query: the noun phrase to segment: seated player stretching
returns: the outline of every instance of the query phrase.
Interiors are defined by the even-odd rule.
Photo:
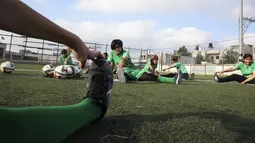
[[[64,65],[74,65],[72,59],[70,55],[70,52],[68,50],[64,49],[61,51],[60,60],[61,64]]]
[[[235,81],[236,81],[242,84],[255,84],[255,64],[252,59],[253,59],[252,55],[250,54],[245,54],[243,57],[243,61],[238,64],[234,67],[229,68],[219,72],[216,72],[214,75],[214,81],[218,83],[228,82]],[[236,71],[236,70],[240,70],[242,74],[243,75],[233,74],[229,76],[220,78],[219,75],[223,74],[221,73]]]
[[[177,70],[181,70],[182,75],[183,79],[188,80],[193,80],[195,75],[193,72],[190,76],[188,73],[184,65],[182,64],[178,61],[178,57],[174,56],[173,58],[172,56],[172,66],[170,66],[167,68],[163,69],[163,71],[164,71],[168,70],[166,69],[177,68]],[[173,73],[169,73],[171,74],[161,75],[162,76],[169,77],[173,77],[177,74]]]
[[[143,69],[141,70],[132,63],[131,58],[129,54],[126,50],[123,50],[123,43],[121,40],[117,39],[116,39],[112,41],[111,46],[112,51],[111,52],[108,59],[112,68],[117,67],[117,72],[118,78],[121,83],[125,83],[127,80],[130,81],[151,81],[169,83],[176,84],[180,84],[181,82],[182,75],[181,72],[178,72],[175,77],[171,78],[159,76],[153,75],[155,74],[148,73]]]
[[[159,75],[158,72],[157,70],[156,72],[156,70],[158,63],[158,56],[157,55],[153,55],[153,56],[146,64],[142,70],[148,73],[155,74],[155,75]]]

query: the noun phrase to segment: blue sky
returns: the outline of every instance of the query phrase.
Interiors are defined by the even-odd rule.
[[[237,17],[235,18],[231,15],[238,4],[238,0],[233,0],[229,3],[223,2],[221,5],[220,1],[216,0],[215,5],[212,4],[213,8],[205,4],[204,9],[198,10],[192,10],[180,12],[181,11],[168,12],[150,11],[146,13],[138,12],[119,11],[113,12],[86,10],[86,5],[83,10],[73,7],[80,1],[70,0],[22,0],[27,4],[45,16],[52,20],[60,20],[78,24],[79,23],[87,21],[94,22],[109,23],[116,22],[116,23],[137,21],[142,20],[140,21],[152,20],[156,22],[154,29],[156,31],[169,28],[173,28],[179,30],[186,27],[194,27],[200,30],[205,32],[209,32],[211,34],[210,38],[200,42],[216,41],[238,36],[238,24]],[[252,24],[248,31],[250,33],[255,33],[254,27]],[[61,26],[72,29],[72,28],[60,23]],[[83,0],[86,2],[87,1],[90,7],[89,2],[94,1],[94,0]],[[204,10],[207,9],[213,9],[209,12]],[[250,5],[248,2],[253,2],[248,0],[246,5]],[[223,4],[229,4],[229,9],[225,8],[228,5]],[[199,0],[192,0],[195,2],[199,2]],[[119,5],[113,5],[112,8],[113,8]],[[135,45],[140,43],[134,42]],[[109,2],[112,0],[104,0]],[[96,1],[100,2],[100,0],[95,0]],[[217,4],[220,4],[219,8]],[[229,0],[224,0],[229,2]],[[192,37],[192,33],[190,36]]]

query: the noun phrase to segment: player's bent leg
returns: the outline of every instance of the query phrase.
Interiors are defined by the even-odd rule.
[[[15,108],[0,108],[0,125],[1,123],[0,138],[1,142],[10,142],[17,143],[15,142],[34,143],[58,143],[62,141],[73,133],[77,130],[84,126],[89,124],[94,121],[101,118],[105,115],[107,108],[109,104],[110,92],[113,85],[113,78],[111,70],[102,62],[95,60],[93,63],[89,73],[89,78],[87,91],[85,97],[83,101],[77,104],[66,106],[53,106],[37,107]]]
[[[189,77],[189,80],[193,80],[195,76],[194,72],[193,74],[192,72]]]
[[[182,73],[182,78],[186,80],[189,80],[189,76],[188,73],[184,73],[183,75]]]

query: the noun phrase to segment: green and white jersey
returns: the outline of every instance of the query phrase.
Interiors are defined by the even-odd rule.
[[[155,72],[153,71],[157,68],[157,64],[151,64],[151,61],[147,62],[147,63],[142,70],[145,72],[149,72],[147,73],[151,72]],[[149,66],[151,65],[153,69],[152,71]]]
[[[107,61],[112,62],[113,62],[114,66],[117,66],[124,57],[128,57],[128,58],[125,63],[124,72],[125,73],[127,73],[130,78],[134,80],[137,80],[143,73],[139,68],[134,65],[131,59],[131,57],[127,51],[126,50],[122,50],[122,52],[118,55],[116,54],[114,50],[112,50],[107,60]]]
[[[235,66],[236,70],[240,70],[242,74],[243,75],[247,77],[250,77],[252,75],[255,70],[255,63],[253,63],[249,66],[246,66],[245,63],[241,62]]]
[[[70,57],[70,58],[67,63],[66,65],[73,65],[73,63],[72,59],[70,55],[65,58],[61,55],[60,57],[60,61],[62,65],[65,65],[65,60]]]
[[[178,71],[180,69],[182,73],[182,74],[187,73],[188,73],[184,65],[179,62],[177,62],[172,66],[175,67],[176,67]]]

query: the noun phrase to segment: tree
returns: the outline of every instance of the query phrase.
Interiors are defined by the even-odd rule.
[[[183,46],[179,48],[177,52],[178,56],[190,56],[193,55],[189,52],[188,51],[186,47],[184,46]]]
[[[230,49],[226,50],[226,51],[222,56],[220,62],[221,64],[222,62],[222,60],[224,64],[234,64],[238,62],[238,52],[237,52],[232,49]]]
[[[201,53],[202,52],[198,52],[196,58],[196,64],[201,64],[201,63],[204,59],[204,58]]]

